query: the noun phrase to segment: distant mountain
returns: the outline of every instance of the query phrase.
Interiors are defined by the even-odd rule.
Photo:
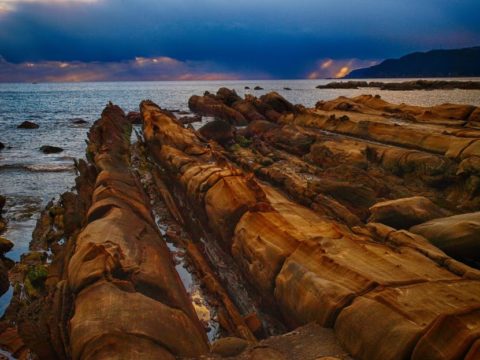
[[[349,73],[345,78],[400,78],[411,77],[415,78],[422,77],[476,77],[480,76],[480,46],[476,47],[450,50],[434,50],[426,52],[417,52],[406,55],[398,59],[388,59],[377,65],[367,68],[358,69]]]

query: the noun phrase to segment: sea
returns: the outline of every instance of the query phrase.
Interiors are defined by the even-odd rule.
[[[8,199],[2,216],[8,220],[8,229],[2,236],[12,241],[16,246],[6,255],[17,262],[27,250],[35,224],[43,207],[61,193],[72,188],[75,176],[73,164],[75,158],[84,158],[86,137],[89,127],[100,115],[106,104],[110,101],[122,107],[126,112],[138,110],[139,103],[145,99],[151,99],[165,109],[188,111],[188,98],[193,95],[201,95],[206,91],[215,92],[221,87],[233,88],[241,96],[247,93],[259,96],[274,90],[291,102],[313,107],[318,100],[327,100],[343,96],[351,97],[363,94],[378,94],[388,102],[427,106],[448,103],[470,104],[480,106],[480,90],[387,91],[372,88],[356,89],[316,89],[316,85],[323,85],[333,80],[250,80],[244,81],[106,82],[82,83],[0,83],[0,141],[7,147],[0,151],[0,193]],[[11,287],[0,299],[0,316],[2,316],[14,292]],[[44,145],[59,146],[65,150],[58,154],[44,155],[39,148]],[[27,120],[37,123],[40,128],[31,130],[16,128],[19,124]],[[74,124],[74,119],[85,119],[89,124]],[[380,81],[404,81],[408,79],[383,79]],[[449,79],[451,80],[480,80],[480,79]],[[258,85],[264,90],[252,90]]]

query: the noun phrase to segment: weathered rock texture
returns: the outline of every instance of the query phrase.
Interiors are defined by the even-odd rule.
[[[215,95],[193,96],[189,103],[191,110],[218,118],[199,133],[150,101],[143,101],[134,121],[142,120],[146,156],[154,162],[152,178],[174,220],[190,235],[185,249],[208,289],[215,292],[229,315],[231,334],[242,338],[218,340],[209,354],[205,333],[175,270],[169,252],[156,227],[145,191],[132,169],[129,141],[132,123],[118,107],[109,104],[89,133],[88,162],[79,161],[75,193],[63,193],[59,204],[50,204],[39,220],[31,250],[49,249],[56,255],[49,266],[43,253],[33,251],[22,259],[16,296],[7,314],[16,320],[0,331],[11,336],[17,323],[23,343],[42,359],[134,358],[161,359],[235,356],[239,359],[313,359],[324,356],[363,359],[476,359],[480,350],[480,272],[449,255],[478,264],[479,243],[480,133],[471,118],[477,109],[464,105],[444,105],[427,108],[390,104],[377,97],[342,98],[317,104],[315,110],[292,104],[276,93],[241,98],[233,91],[222,87]],[[254,338],[272,334],[265,325],[268,316],[292,329],[312,323],[294,333],[256,343]],[[229,265],[217,256],[204,256],[213,252],[230,254],[232,267],[241,269],[242,276],[224,278],[218,274]],[[247,279],[241,301],[233,297],[226,279]],[[258,299],[256,306],[244,306],[250,299]]]
[[[13,246],[13,243],[1,236],[1,234],[5,231],[6,225],[6,221],[2,217],[2,212],[6,202],[5,196],[0,195],[0,297],[8,290],[9,286],[8,270],[12,267],[13,264],[11,260],[5,257],[5,253],[11,250]]]
[[[294,327],[314,321],[323,326],[334,327],[336,335],[353,357],[361,359],[425,359],[426,355],[441,358],[461,357],[475,350],[480,328],[476,318],[480,303],[480,272],[452,259],[421,236],[376,223],[363,226],[361,221],[368,217],[370,207],[380,198],[389,196],[395,199],[419,189],[450,205],[442,195],[446,185],[442,185],[442,192],[431,186],[439,181],[428,176],[447,176],[423,166],[421,161],[411,170],[426,176],[410,187],[371,158],[370,143],[362,140],[371,133],[361,125],[362,135],[355,139],[338,136],[343,145],[327,144],[330,154],[324,160],[311,150],[315,143],[337,140],[337,136],[315,130],[324,129],[323,122],[316,123],[312,119],[322,118],[320,114],[291,106],[277,94],[268,94],[260,99],[247,100],[259,113],[281,125],[265,132],[260,136],[225,149],[203,141],[193,131],[185,129],[173,116],[150,101],[141,102],[141,111],[144,122],[144,135],[154,160],[168,172],[182,206],[193,209],[202,222],[233,255],[247,277],[264,299],[277,307],[287,323]],[[425,153],[447,169],[457,166],[457,157],[440,157],[440,150]],[[454,347],[448,347],[441,336],[451,329],[451,321],[457,321],[462,330],[456,335]],[[270,184],[275,184],[312,210],[293,201]],[[235,163],[268,181],[263,183],[251,173],[243,172]],[[355,135],[355,130],[341,131],[329,128],[325,130]],[[378,151],[391,149],[383,144],[373,144]],[[378,173],[394,180],[392,186]],[[452,145],[439,142],[434,149]],[[231,100],[221,100],[224,106],[229,106]],[[395,125],[385,120],[381,125]],[[462,184],[457,192],[465,192]],[[266,116],[273,110],[276,116]],[[476,199],[470,193],[468,200]],[[255,119],[244,116],[249,122]]]
[[[82,164],[81,176],[77,181],[77,194],[64,194],[62,214],[66,243],[57,253],[36,299],[20,308],[19,332],[26,344],[42,359],[105,359],[109,358],[128,359],[173,359],[177,356],[195,357],[208,351],[205,333],[195,314],[192,305],[174,268],[167,246],[156,229],[143,188],[129,168],[130,161],[129,146],[131,123],[119,107],[109,104],[102,114],[102,118],[94,124],[89,134],[88,153],[92,164]],[[46,213],[36,231],[36,237],[50,240],[53,219]]]

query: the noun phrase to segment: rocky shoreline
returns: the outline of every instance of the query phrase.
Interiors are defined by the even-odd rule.
[[[448,104],[427,108],[386,103],[378,95],[322,101],[311,109],[291,104],[277,93],[241,98],[233,91],[222,87],[217,93],[191,97],[189,105],[197,120],[201,115],[217,118],[196,132],[188,120],[182,120],[151,101],[142,101],[139,114],[127,115],[117,106],[109,103],[88,134],[87,161],[78,160],[75,190],[62,194],[59,201],[48,205],[37,224],[29,251],[10,272],[15,295],[0,325],[0,346],[18,358],[67,359],[139,358],[146,359],[202,358],[275,359],[426,359],[477,359],[480,355],[480,241],[480,108]],[[143,129],[136,144],[131,144],[132,123],[141,122]],[[213,325],[220,328],[212,340],[207,336]],[[193,281],[194,295],[186,284]],[[184,271],[191,273],[186,281]]]
[[[408,91],[415,90],[451,90],[455,89],[474,90],[480,90],[480,81],[462,81],[440,80],[415,80],[399,82],[392,82],[370,81],[370,82],[359,80],[336,82],[331,82],[325,85],[318,85],[316,89],[348,89],[371,88],[377,88],[381,90]]]

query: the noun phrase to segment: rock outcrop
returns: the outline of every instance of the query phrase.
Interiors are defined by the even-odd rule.
[[[132,123],[119,107],[109,104],[90,131],[87,152],[88,162],[77,162],[76,192],[63,193],[58,203],[50,203],[38,222],[29,254],[24,255],[15,273],[14,298],[6,314],[7,326],[0,325],[0,346],[19,332],[22,349],[29,347],[39,358],[77,359],[126,358],[166,359],[183,358],[289,359],[330,357],[342,359],[475,359],[480,350],[480,279],[478,241],[480,167],[479,132],[469,119],[476,110],[466,105],[444,105],[427,108],[390,104],[377,97],[342,98],[317,104],[315,110],[292,104],[277,93],[241,98],[236,92],[222,87],[215,95],[193,96],[189,107],[201,115],[216,117],[198,132],[148,99],[139,105],[143,132],[134,148],[130,146]],[[205,330],[183,284],[190,285],[195,277],[214,300],[217,322],[224,333],[209,346]],[[184,284],[178,274],[187,272],[191,275]],[[186,266],[177,259],[182,252]]]
[[[47,145],[45,145],[40,147],[40,151],[41,151],[45,154],[54,154],[59,153],[64,151],[64,149],[59,147]]]
[[[433,244],[453,256],[460,258],[471,259],[476,261],[480,261],[480,212],[469,213],[447,217],[437,218],[415,226],[411,227],[410,232],[421,235],[427,239]]]
[[[23,122],[17,126],[17,128],[22,129],[35,129],[39,128],[39,125],[33,122],[27,121],[25,121]]]
[[[378,203],[370,208],[371,215],[368,221],[371,222],[379,222],[397,229],[408,229],[413,226],[436,218],[445,217],[449,212],[440,208],[430,200],[421,196],[414,196],[414,197],[391,200]]]
[[[436,353],[440,356],[464,356],[469,351],[475,351],[476,311],[480,303],[480,272],[450,258],[422,237],[403,230],[398,231],[385,225],[372,223],[368,226],[356,226],[351,229],[321,212],[316,212],[292,201],[268,183],[264,183],[239,169],[229,158],[247,168],[240,160],[242,150],[217,149],[202,141],[195,133],[180,126],[175,118],[151,102],[142,102],[141,107],[144,124],[144,135],[154,160],[166,170],[181,205],[196,213],[203,225],[216,235],[219,242],[230,251],[248,279],[266,301],[277,307],[287,323],[294,327],[314,321],[324,326],[333,327],[336,335],[355,359],[382,359],[425,358],[425,354]],[[338,188],[337,196],[353,203],[368,204],[375,199],[375,185],[370,196],[359,191],[356,197],[352,183],[344,186],[334,183],[326,188],[328,193]],[[460,346],[449,350],[439,335],[449,330],[451,316],[461,316],[466,330],[455,339]],[[290,156],[281,171],[286,174],[295,161],[306,170],[313,166],[292,155],[287,147],[284,157]],[[259,164],[248,150],[244,148],[247,163]],[[353,177],[359,185],[363,182],[363,177]],[[282,188],[294,188],[293,183]],[[292,114],[281,120],[287,122]],[[267,147],[262,156],[269,155]],[[309,148],[298,149],[299,154]],[[292,175],[297,176],[301,173],[293,171]],[[296,142],[290,139],[290,147]]]
[[[167,247],[156,227],[143,188],[129,167],[130,161],[129,144],[131,124],[119,107],[109,104],[102,114],[102,118],[95,123],[89,133],[88,153],[91,160],[91,165],[83,165],[82,178],[77,179],[77,194],[63,196],[64,205],[62,218],[66,241],[57,252],[37,296],[29,305],[23,306],[18,324],[19,332],[26,344],[41,358],[105,359],[113,358],[173,359],[177,356],[195,357],[208,351],[205,333],[196,316],[191,303],[176,272]],[[47,231],[37,231],[38,234],[48,233],[49,221],[47,217],[43,224]],[[67,223],[76,219],[76,224]]]
[[[480,90],[480,81],[470,81],[426,80],[411,80],[413,81],[393,82],[387,82],[373,81],[369,82],[365,81],[343,81],[333,82],[323,85],[319,85],[315,88],[322,89],[347,89],[370,88],[378,88],[381,90],[396,90],[400,91],[419,90],[448,90],[455,89]]]
[[[4,294],[8,289],[10,285],[8,274],[8,270],[13,266],[13,262],[9,259],[5,257],[5,253],[11,250],[13,246],[13,243],[7,239],[1,236],[1,234],[5,231],[6,225],[6,221],[2,217],[2,212],[6,202],[5,196],[0,195],[0,292],[0,296]]]

